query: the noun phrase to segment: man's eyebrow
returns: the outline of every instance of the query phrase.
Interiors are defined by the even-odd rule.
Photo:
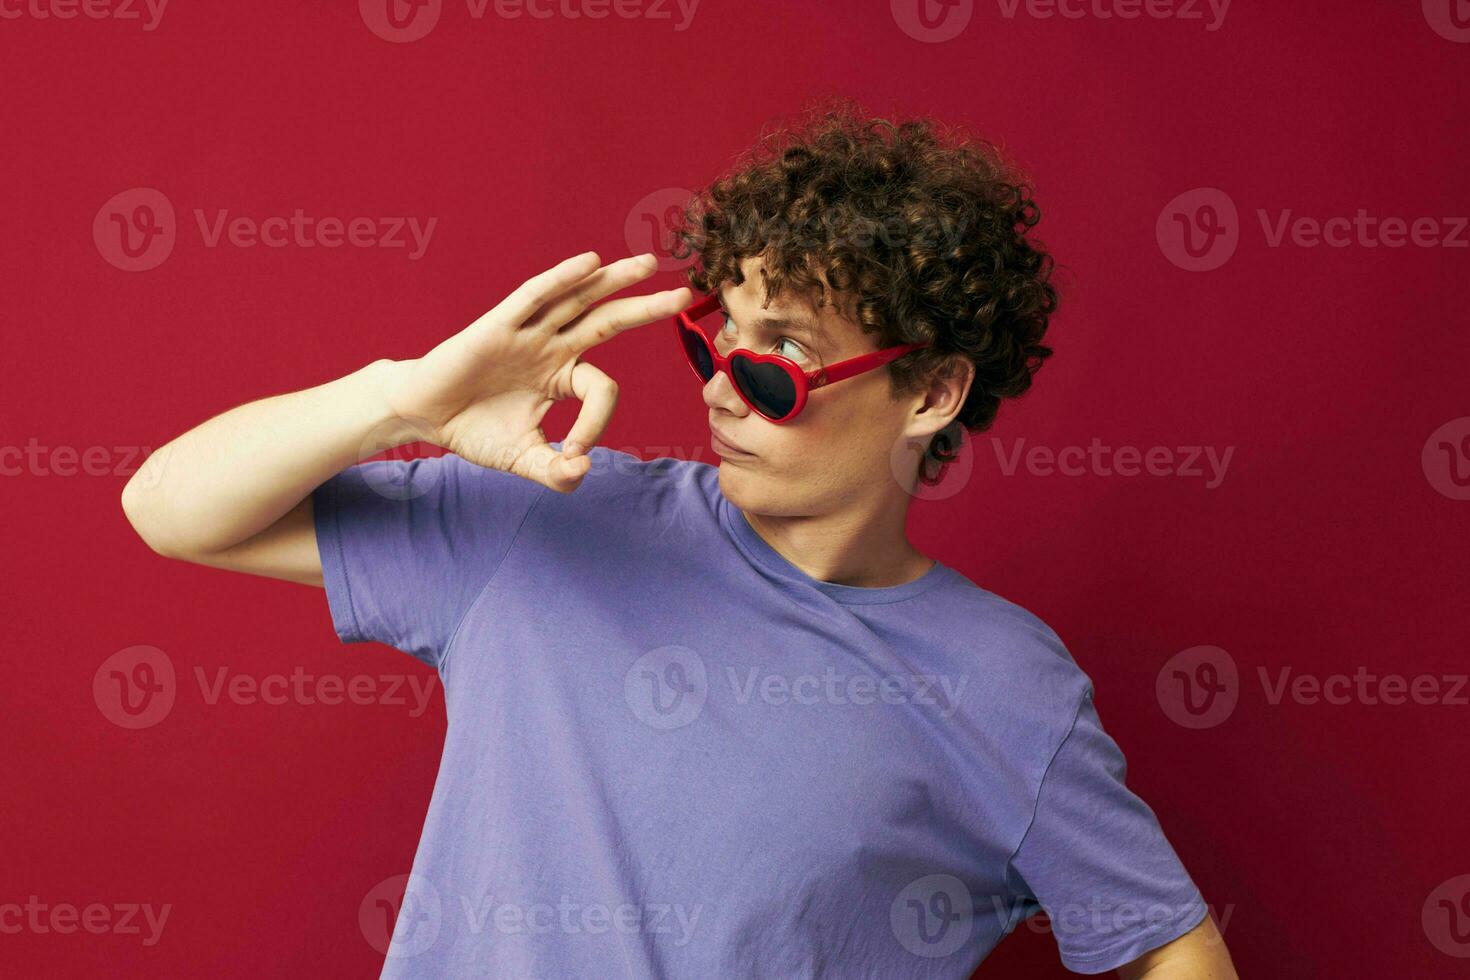
[[[803,316],[790,317],[761,313],[755,318],[753,326],[757,329],[768,333],[782,331],[806,334],[808,338],[815,339],[814,323],[807,317]],[[724,298],[724,286],[717,291],[720,307],[728,311]]]

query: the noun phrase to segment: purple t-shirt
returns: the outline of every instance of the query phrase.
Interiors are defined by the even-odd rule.
[[[811,578],[769,546],[720,491],[716,466],[593,447],[591,471],[569,495],[455,456],[362,463],[332,478],[312,495],[333,628],[344,642],[381,641],[437,669],[445,689],[447,729],[442,761],[382,977],[967,978],[998,941],[1041,906],[1049,912],[1063,963],[1076,973],[1104,973],[1188,931],[1206,916],[1205,903],[1147,805],[1125,786],[1125,757],[1101,726],[1089,679],[1042,620],[942,564],[903,586],[861,589]]]

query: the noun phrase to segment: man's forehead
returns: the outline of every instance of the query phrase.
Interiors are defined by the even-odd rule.
[[[749,256],[740,263],[744,280],[738,287],[727,282],[720,287],[722,297],[727,295],[726,291],[732,289],[754,298],[756,306],[768,315],[786,318],[809,320],[824,320],[830,317],[830,306],[820,306],[809,294],[788,287],[770,298],[769,304],[761,309],[760,304],[766,299],[765,290],[766,282],[764,257],[760,256]]]
[[[717,291],[721,302],[728,310],[732,294],[740,293],[751,308],[742,312],[755,319],[755,326],[778,326],[782,329],[794,330],[803,329],[828,339],[840,337],[857,327],[844,319],[839,311],[831,304],[818,306],[804,297],[785,291],[770,298],[768,306],[760,305],[765,299],[763,283],[748,277],[742,285],[722,284]]]
[[[727,281],[718,288],[717,294],[728,311],[731,292],[739,292],[742,309],[735,312],[753,320],[754,329],[800,333],[828,359],[875,349],[877,338],[844,314],[842,302],[852,297],[834,293],[823,274],[818,290],[808,291],[788,287],[770,298],[769,306],[762,308],[766,284],[764,256],[749,256],[742,260],[740,266],[744,280],[739,286]],[[749,308],[743,306],[748,300]]]

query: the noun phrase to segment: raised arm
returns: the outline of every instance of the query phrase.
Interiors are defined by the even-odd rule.
[[[130,524],[154,551],[171,558],[321,586],[322,576],[311,511],[311,491],[340,470],[394,446],[420,440],[446,448],[472,462],[507,471],[565,493],[576,489],[591,463],[579,457],[601,437],[617,401],[617,384],[579,355],[625,330],[672,315],[691,300],[687,287],[593,305],[595,301],[646,278],[657,268],[651,255],[632,257],[605,266],[590,252],[565,261],[523,283],[500,304],[420,358],[403,361],[379,360],[339,379],[312,388],[250,402],[213,417],[159,448],[123,488],[122,505]],[[553,402],[572,396],[583,406],[559,453],[550,447],[539,424]]]
[[[334,474],[371,454],[419,438],[396,423],[385,394],[396,364],[383,359],[327,384],[239,405],[189,430],[155,451],[124,488],[121,504],[131,525],[154,551],[167,557],[317,585],[323,584],[311,512],[310,491]]]

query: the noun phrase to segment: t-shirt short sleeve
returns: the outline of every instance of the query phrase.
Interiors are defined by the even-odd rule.
[[[459,622],[492,577],[542,492],[554,492],[534,482],[500,470],[482,467],[452,453],[437,457],[361,462],[337,474],[312,491],[313,513],[326,593],[334,630],[344,643],[377,641],[403,651],[438,669]]]
[[[1164,834],[1152,809],[1125,786],[1126,761],[1118,745],[1103,729],[1089,690],[1080,703],[1074,723],[1043,776],[1035,816],[1011,863],[1023,883],[1023,900],[1033,908],[1037,903],[1047,911],[1063,964],[1075,973],[1094,974],[1112,970],[1188,932],[1208,914],[1204,899]]]

